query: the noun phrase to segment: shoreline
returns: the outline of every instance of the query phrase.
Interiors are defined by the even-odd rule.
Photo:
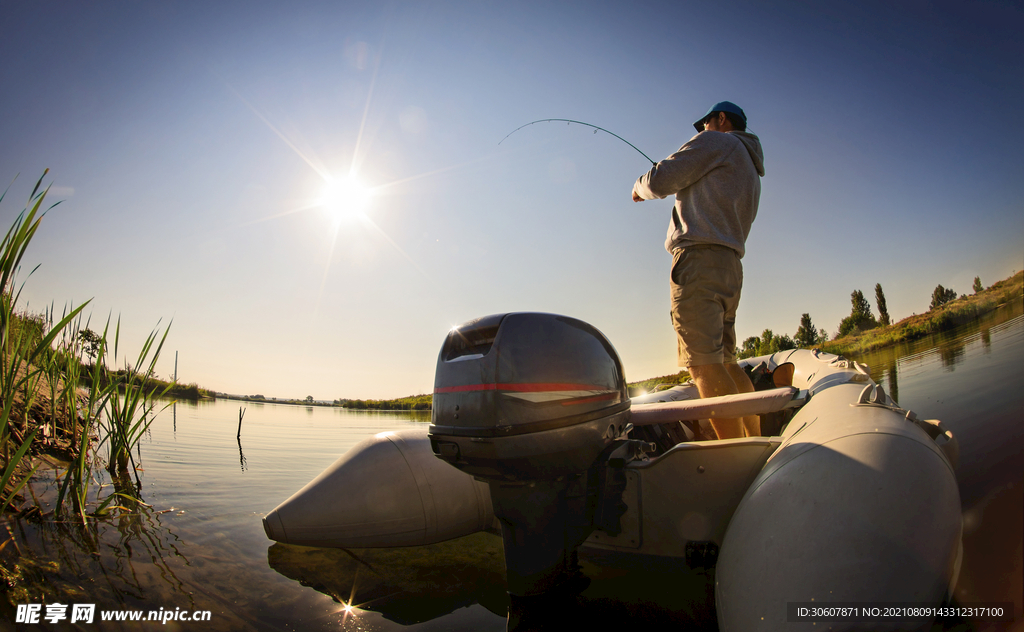
[[[408,396],[387,400],[345,400],[352,401],[386,403],[391,403],[391,407],[347,406],[332,402],[317,401],[309,402],[304,400],[267,398],[255,398],[247,396],[226,395],[203,397],[198,400],[188,400],[192,401],[212,401],[220,400],[245,402],[257,404],[275,404],[312,407],[335,408],[355,412],[365,411],[370,412],[414,412],[429,413],[431,409],[429,402],[426,408],[414,408],[419,404],[415,403],[406,404],[402,403],[395,403],[403,400],[420,399],[430,396],[424,395]]]
[[[907,317],[892,325],[878,327],[821,343],[819,347],[824,351],[838,355],[846,355],[871,352],[909,342],[977,320],[982,316],[1011,303],[1024,299],[1024,270],[975,294],[955,299],[933,310]]]

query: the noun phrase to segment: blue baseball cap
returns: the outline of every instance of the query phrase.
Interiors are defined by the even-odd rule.
[[[747,120],[746,116],[742,109],[734,103],[727,101],[722,101],[712,106],[699,120],[694,123],[694,127],[698,133],[704,131],[703,124],[706,118],[713,112],[725,112],[738,115],[746,125]]]

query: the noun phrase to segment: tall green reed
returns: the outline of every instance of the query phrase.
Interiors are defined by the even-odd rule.
[[[46,212],[54,206],[40,212],[49,188],[41,188],[47,169],[36,184],[25,208],[0,243],[0,407],[0,469],[0,514],[6,509],[26,484],[36,468],[32,467],[26,472],[22,464],[39,429],[29,429],[28,416],[40,372],[39,362],[50,349],[55,338],[78,315],[88,302],[71,311],[48,331],[36,336],[25,320],[17,318],[16,310],[24,284],[17,281],[22,259]],[[23,394],[24,414],[20,425],[12,418],[16,396],[20,390]],[[0,197],[0,203],[6,195],[6,189]]]
[[[114,507],[130,512],[130,507],[111,503],[124,501],[133,507],[141,504],[141,485],[133,452],[158,413],[171,403],[165,400],[161,409],[157,411],[157,405],[174,383],[152,387],[150,381],[155,375],[155,367],[169,330],[169,325],[157,342],[159,327],[149,334],[134,364],[126,362],[124,369],[112,371],[106,367],[109,350],[108,336],[110,324],[109,317],[102,335],[95,337],[95,362],[90,366],[88,399],[81,408],[81,431],[75,457],[67,469],[58,494],[57,511],[65,509],[68,502],[84,525],[88,516],[104,516]],[[99,436],[99,444],[108,447],[107,469],[116,491],[103,498],[99,496],[102,486],[97,486],[96,507],[91,512],[87,510],[89,486],[93,479],[92,465],[98,460],[89,458],[93,429]],[[114,363],[116,367],[120,333],[120,318],[114,329]],[[132,473],[136,477],[134,490],[129,482]]]
[[[136,468],[132,451],[149,427],[158,411],[154,412],[159,399],[163,398],[171,387],[171,383],[152,390],[151,380],[155,375],[155,368],[170,328],[166,327],[158,343],[159,325],[149,334],[134,363],[125,362],[125,368],[117,372],[116,386],[118,393],[108,399],[107,411],[103,418],[109,449],[108,470],[112,476],[116,473],[127,474],[129,462],[134,473]],[[114,340],[114,358],[116,364],[120,334],[120,319],[118,319]],[[161,410],[169,404],[165,403]]]
[[[68,435],[71,444],[77,443],[79,428],[79,416],[78,393],[82,367],[80,357],[83,352],[81,313],[78,318],[62,329],[55,343],[55,348],[48,350],[40,361],[40,368],[45,380],[49,397],[49,421],[45,424],[48,436],[55,437],[62,432]],[[42,321],[47,331],[53,328],[55,311],[52,305],[43,314]],[[65,306],[61,319],[67,315],[68,307]]]
[[[87,514],[87,497],[92,475],[90,453],[91,439],[98,420],[102,415],[110,399],[117,396],[117,382],[109,379],[106,367],[108,320],[107,324],[95,347],[94,363],[85,367],[78,363],[79,368],[88,368],[87,378],[89,383],[87,400],[81,405],[80,432],[74,439],[73,458],[66,471],[59,491],[56,507],[58,513],[65,508],[65,502],[70,502],[73,510],[84,525]],[[77,391],[71,392],[65,390],[65,404],[70,408],[79,406]],[[81,336],[76,335],[75,340],[82,340]],[[114,495],[110,495],[108,501],[113,500]],[[107,503],[101,503],[101,509]]]

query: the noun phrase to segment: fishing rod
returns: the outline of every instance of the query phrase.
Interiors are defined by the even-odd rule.
[[[556,118],[549,118],[532,121],[517,128],[508,134],[498,143],[499,145],[506,139],[517,131],[533,124],[543,122],[554,122],[552,121],[565,122],[568,124],[578,124],[593,128],[597,131],[602,131],[611,135],[627,144],[643,156],[654,165],[658,164],[651,159],[633,144],[620,136],[608,130],[595,125],[575,120]]]

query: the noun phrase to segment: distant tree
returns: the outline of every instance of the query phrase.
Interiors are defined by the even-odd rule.
[[[797,346],[793,339],[787,334],[784,334],[783,336],[776,338],[775,343],[776,348],[775,351],[791,350],[797,348]]]
[[[879,324],[883,326],[888,326],[890,323],[890,317],[887,311],[886,301],[881,284],[876,282],[875,291],[876,302],[879,313]]]
[[[314,399],[312,395],[307,395],[307,398],[306,396],[305,401],[309,404],[313,403]]]
[[[102,337],[98,334],[90,329],[79,330],[77,336],[82,347],[82,351],[93,360],[97,357],[100,347],[103,341]]]
[[[757,356],[758,345],[760,338],[753,336],[744,340],[741,349],[738,354],[740,358],[745,358]]]
[[[818,342],[824,342],[829,340],[829,336],[827,332],[823,327],[818,330]]]
[[[871,311],[869,303],[860,290],[855,290],[851,295],[852,310],[851,315],[871,316]]]
[[[742,347],[737,351],[737,355],[740,359],[773,354],[779,351],[793,349],[797,347],[793,339],[786,335],[780,337],[775,335],[770,329],[765,329],[760,337],[750,337],[744,340]]]
[[[870,305],[860,290],[855,290],[851,295],[852,310],[850,315],[841,321],[838,334],[841,337],[857,331],[858,332],[867,330],[876,327],[878,324],[871,312]]]
[[[736,352],[739,358],[747,358],[769,354],[774,352],[772,349],[772,342],[776,339],[773,333],[770,329],[765,329],[760,336],[754,336],[746,338],[743,342],[742,347]]]
[[[795,344],[802,348],[811,347],[818,343],[818,338],[817,331],[814,326],[808,313],[802,314],[800,324],[795,334],[794,340]]]
[[[954,290],[945,288],[940,284],[934,289],[930,306],[930,309],[935,309],[957,298],[957,294]]]
[[[984,288],[980,280],[980,277],[976,276],[973,283],[973,289],[974,293],[981,292]]]

